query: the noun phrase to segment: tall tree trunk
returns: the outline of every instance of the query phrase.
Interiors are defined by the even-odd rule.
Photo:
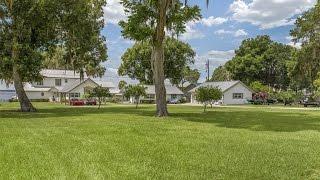
[[[153,38],[152,46],[153,44],[151,61],[154,78],[155,89],[156,97],[156,102],[157,108],[156,115],[159,117],[169,116],[168,115],[166,100],[166,91],[164,82],[165,78],[164,73],[164,50],[163,43],[165,36],[166,14],[170,1],[168,0],[159,0],[158,3],[158,8],[159,16],[157,20],[157,24],[155,36]]]
[[[161,47],[154,47],[152,52],[152,56],[151,58],[153,62],[154,69],[153,69],[155,88],[156,94],[156,98],[157,110],[156,115],[160,117],[168,116],[167,106],[166,97],[166,91],[164,81],[165,81],[164,70],[164,53],[163,46],[159,46]]]
[[[24,87],[22,82],[21,79],[20,75],[18,71],[17,66],[18,65],[14,64],[13,69],[13,76],[15,89],[18,97],[18,99],[20,103],[21,111],[24,112],[35,112],[36,110],[31,103],[26,94],[24,90]]]
[[[24,90],[23,82],[19,73],[17,62],[16,62],[19,57],[18,52],[17,46],[17,42],[16,38],[13,38],[13,45],[12,54],[12,58],[14,62],[13,67],[13,77],[15,89],[20,103],[21,111],[24,112],[35,112],[36,110],[31,103]]]

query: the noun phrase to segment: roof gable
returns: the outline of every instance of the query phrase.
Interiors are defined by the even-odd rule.
[[[203,83],[189,91],[190,92],[195,92],[198,88],[203,87],[215,87],[219,88],[222,92],[224,92],[234,86],[240,82],[241,81],[223,81],[221,82],[207,82]]]
[[[194,92],[199,88],[202,87],[216,87],[220,89],[223,93],[227,91],[238,84],[240,84],[246,88],[250,91],[253,92],[252,90],[243,83],[240,81],[223,81],[221,82],[206,82],[202,84],[201,84],[198,86],[189,91],[189,92],[193,93]]]
[[[176,86],[169,85],[165,85],[167,95],[168,94],[183,95],[184,93]],[[155,85],[145,85],[143,86],[147,88],[146,91],[147,94],[155,94]]]
[[[59,91],[65,93],[69,92],[73,90],[79,86],[89,81],[90,81],[97,85],[98,87],[98,84],[94,81],[91,79],[89,78],[83,81],[78,80],[71,84],[67,86],[66,86],[61,90]]]
[[[117,87],[113,84],[115,83],[104,81],[96,81],[95,79],[95,81],[98,85],[103,87],[106,88],[115,88]]]

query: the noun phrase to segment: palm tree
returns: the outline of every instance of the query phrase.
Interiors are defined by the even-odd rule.
[[[152,41],[152,54],[151,59],[154,76],[155,89],[156,93],[157,115],[158,117],[168,116],[168,113],[166,101],[166,91],[164,81],[165,81],[164,70],[164,50],[163,43],[165,38],[166,14],[169,9],[173,7],[174,3],[180,0],[158,0],[158,16],[156,29],[156,33]],[[207,6],[209,5],[209,0],[206,0]],[[185,4],[187,4],[189,0],[185,0]]]

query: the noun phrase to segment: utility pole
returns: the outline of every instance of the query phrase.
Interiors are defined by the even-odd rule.
[[[206,65],[207,73],[207,81],[211,80],[210,79],[210,63],[208,58]]]

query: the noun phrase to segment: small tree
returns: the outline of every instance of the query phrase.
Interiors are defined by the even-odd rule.
[[[118,86],[119,90],[124,91],[125,87],[127,86],[127,82],[123,80],[121,80],[118,84]]]
[[[206,112],[207,106],[210,102],[211,103],[216,100],[220,100],[222,97],[222,93],[220,89],[216,87],[201,87],[196,90],[196,97],[197,101],[201,102],[204,106],[204,112]]]
[[[213,103],[217,101],[221,100],[221,99],[223,95],[222,91],[218,88],[216,87],[212,88],[209,89],[211,101],[210,100],[211,108],[212,108]]]
[[[283,91],[278,93],[278,99],[284,103],[284,105],[290,105],[297,99],[297,95],[295,94],[296,93],[290,90],[287,91]]]
[[[102,101],[104,98],[111,97],[111,95],[108,88],[103,88],[102,86],[98,86],[94,88],[90,93],[90,97],[93,98],[97,98],[98,100],[98,105],[99,105],[98,109],[100,109]]]
[[[127,87],[127,82],[123,80],[122,80],[118,83],[118,87],[122,95],[122,104],[124,100],[124,95],[123,94],[125,90],[126,85]]]
[[[140,99],[141,96],[146,96],[146,87],[145,87],[141,85],[129,85],[125,87],[124,97],[125,96],[127,98],[133,97],[136,104],[136,108],[137,110],[138,106]]]
[[[263,92],[264,93],[265,93],[269,92],[269,88],[261,83],[262,82],[256,81],[252,82],[250,85],[251,89],[257,93]]]

